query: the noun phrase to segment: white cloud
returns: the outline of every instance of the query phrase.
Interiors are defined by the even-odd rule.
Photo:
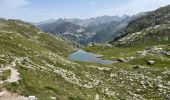
[[[27,5],[29,5],[29,4],[28,0],[0,0],[0,13],[1,13],[0,17],[14,19],[20,19],[21,18],[22,20],[22,16],[25,14],[26,10],[25,10]]]
[[[85,10],[82,10],[82,13],[76,13],[76,11],[69,12],[65,12],[61,10],[56,9],[55,7],[53,8],[43,6],[44,8],[42,9],[41,5],[34,4],[33,0],[32,1],[26,0],[0,0],[0,17],[7,18],[15,19],[15,18],[24,20],[29,21],[37,21],[44,20],[52,18],[58,18],[62,17],[69,18],[77,17],[82,18],[88,18],[97,16],[108,15],[125,15],[123,14],[133,15],[140,12],[151,11],[160,7],[160,6],[164,6],[170,4],[170,0],[127,0],[127,2],[122,3],[114,3],[113,7],[110,8],[102,9],[100,3],[98,3],[98,0],[91,0],[89,3],[90,8],[91,10],[83,12]],[[35,10],[32,5],[37,5]],[[107,6],[105,4],[104,8]],[[83,8],[80,8],[80,12],[81,10]],[[68,11],[66,8],[65,11]],[[104,1],[108,2],[106,0]],[[69,11],[71,11],[72,10],[68,10]],[[114,6],[115,5],[117,6]],[[73,14],[74,13],[76,14]]]
[[[30,3],[26,0],[0,0],[0,3],[1,11],[4,10],[9,10],[16,9],[23,6],[27,5]]]
[[[95,12],[96,17],[97,16],[104,15],[119,15],[121,16],[125,14],[132,15],[136,14],[140,12],[142,12],[154,10],[162,6],[164,6],[170,4],[170,0],[129,0],[129,2],[125,4],[115,8],[116,7],[105,9],[99,10]]]

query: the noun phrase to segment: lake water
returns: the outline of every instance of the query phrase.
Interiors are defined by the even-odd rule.
[[[68,59],[75,61],[82,61],[91,62],[95,62],[105,64],[111,64],[114,62],[110,60],[103,60],[100,58],[98,58],[102,56],[102,55],[90,53],[85,51],[81,49],[75,52],[70,55],[69,55]]]

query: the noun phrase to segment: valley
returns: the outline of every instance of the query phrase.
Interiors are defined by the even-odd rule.
[[[30,23],[19,20],[9,19],[0,19],[0,100],[169,100],[170,98],[170,20],[170,5],[162,7],[154,11],[148,12],[139,16],[131,17],[127,16],[119,17],[109,17],[109,16],[93,18],[85,20],[72,19],[60,19],[51,23],[42,22],[41,25],[33,25]]]

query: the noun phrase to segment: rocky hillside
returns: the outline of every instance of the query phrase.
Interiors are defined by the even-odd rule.
[[[92,52],[103,55],[102,59],[109,59],[115,61],[112,65],[124,70],[125,67],[126,72],[120,73],[122,75],[126,75],[122,78],[118,78],[123,82],[119,84],[121,85],[115,85],[117,86],[121,86],[125,83],[127,87],[124,87],[123,91],[128,91],[128,93],[133,95],[133,99],[135,100],[139,99],[140,100],[147,100],[151,99],[158,100],[166,100],[170,99],[169,91],[170,73],[170,25],[169,20],[170,10],[170,6],[165,6],[167,7],[160,8],[157,10],[147,13],[141,17],[138,18],[129,23],[129,24],[123,32],[124,34],[120,36],[113,41],[109,42],[113,45],[107,44],[95,44],[95,43],[85,48],[87,51]],[[124,80],[128,79],[129,77],[130,79],[129,83],[124,82]],[[131,91],[130,87],[127,86],[132,86],[134,90],[135,91]],[[117,74],[112,75],[117,77]],[[163,96],[164,94],[164,97],[160,97]],[[154,76],[155,78],[152,77]]]
[[[170,15],[169,16],[170,12],[170,5],[164,7],[162,7],[154,11],[147,13],[147,15],[141,17],[131,22],[128,26],[126,30],[126,33],[131,33],[138,32],[149,27],[153,27],[157,25],[163,24],[167,24],[169,23]]]
[[[170,17],[170,7],[168,4],[168,6],[160,8],[152,12],[147,13],[146,15],[139,18],[129,23],[129,24],[125,30],[124,35],[121,36],[116,39],[117,40],[119,40],[115,43],[120,44],[132,45],[141,44],[147,45],[152,44],[169,44],[170,42],[170,33],[169,35],[170,29],[170,21],[169,23]]]

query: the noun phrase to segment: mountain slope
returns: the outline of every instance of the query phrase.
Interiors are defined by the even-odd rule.
[[[13,38],[12,36],[17,36],[15,37],[20,38],[24,40],[26,37],[27,41],[29,38],[30,42],[31,42],[41,46],[45,48],[49,48],[52,51],[56,53],[63,52],[61,53],[69,52],[75,47],[70,46],[70,41],[66,40],[64,40],[60,37],[55,36],[43,33],[44,32],[39,31],[39,29],[32,25],[18,20],[7,20],[7,21],[3,19],[1,21],[0,19],[1,25],[0,30],[2,30],[0,31],[6,35],[5,33],[9,34],[10,37],[7,38],[11,38],[11,42]],[[2,43],[5,44],[7,43]],[[2,33],[1,35],[3,35]],[[13,33],[15,34],[12,34]]]
[[[72,41],[75,41],[79,43],[83,44],[85,39],[88,37],[91,37],[92,34],[89,34],[85,33],[85,28],[81,26],[73,24],[69,22],[64,21],[64,20],[61,19],[57,21],[52,23],[48,23],[40,25],[39,24],[40,30],[41,28],[44,32],[48,32],[54,34],[58,34],[65,37],[66,38]]]
[[[113,41],[109,42],[113,45],[105,44],[96,44],[90,45],[84,49],[88,50],[87,51],[96,53],[97,54],[102,54],[104,59],[109,59],[115,61],[113,65],[118,67],[121,68],[128,68],[125,70],[130,70],[128,71],[133,73],[129,75],[127,71],[127,77],[131,76],[136,77],[136,75],[142,75],[142,77],[134,79],[131,79],[130,85],[131,82],[142,81],[139,83],[132,83],[134,86],[140,84],[140,86],[133,89],[137,90],[134,94],[130,92],[128,94],[132,94],[142,100],[147,99],[145,100],[153,99],[157,100],[161,99],[165,100],[170,98],[169,92],[165,93],[164,96],[166,97],[159,97],[161,94],[160,95],[155,92],[152,94],[154,90],[160,93],[162,93],[167,90],[160,88],[165,86],[161,85],[165,83],[165,84],[170,83],[170,50],[170,25],[169,20],[170,10],[170,6],[166,6],[155,11],[150,12],[130,22],[129,24],[122,33],[124,33],[124,34],[120,36]],[[136,74],[129,68],[133,68],[138,74]],[[151,77],[153,77],[153,75],[156,76],[154,80],[156,81],[152,81]],[[159,72],[154,73],[152,72],[154,70]],[[123,81],[127,78],[123,78],[122,81]],[[154,94],[158,94],[155,97]],[[140,70],[145,70],[144,72]],[[140,98],[141,94],[143,96]],[[166,69],[166,71],[162,70]],[[161,79],[162,81],[158,80]],[[168,90],[169,91],[170,87]]]
[[[149,27],[153,27],[157,25],[164,24],[170,23],[169,22],[170,17],[169,15],[170,11],[170,7],[169,5],[165,7],[162,7],[152,12],[150,12],[145,16],[139,18],[139,19],[132,21],[129,25],[126,30],[127,33],[131,33],[138,32],[144,29]]]
[[[140,17],[135,20],[134,20],[131,22],[129,24],[126,29],[125,28],[124,34],[119,37],[118,37],[113,41],[117,41],[115,43],[119,45],[123,44],[128,46],[133,45],[142,44],[146,45],[153,44],[168,44],[170,43],[169,38],[170,38],[169,29],[170,24],[169,21],[170,15],[169,17],[170,11],[170,6],[166,6],[166,7],[159,8],[159,9],[152,12],[148,12],[145,16]]]
[[[96,34],[89,39],[90,42],[98,42],[96,43],[106,42],[110,41],[114,38],[125,29],[128,24],[133,18],[128,16],[127,17],[123,17],[125,18],[119,22],[116,22],[112,21],[111,23],[107,24],[105,24],[97,26],[96,30]]]
[[[75,50],[75,47],[71,45],[68,41],[57,36],[50,35],[42,32],[40,31],[35,27],[27,23],[21,21],[15,20],[6,20],[2,19],[0,22],[0,60],[1,68],[5,68],[9,66],[10,65],[14,65],[16,66],[12,66],[20,73],[20,78],[18,82],[14,82],[10,83],[6,82],[5,83],[0,85],[2,90],[2,88],[5,88],[12,92],[16,92],[22,95],[26,96],[30,96],[32,95],[41,100],[46,100],[50,99],[50,97],[54,96],[58,99],[71,98],[73,98],[71,94],[70,93],[76,94],[80,96],[82,96],[78,93],[82,93],[78,90],[76,85],[73,89],[73,86],[75,86],[68,81],[75,81],[73,80],[66,80],[60,76],[64,74],[65,73],[70,74],[72,75],[71,71],[67,73],[68,66],[77,66],[77,65],[65,59],[63,56],[72,51]],[[59,73],[63,71],[67,71],[63,73]],[[55,70],[57,72],[52,72]],[[63,91],[67,90],[67,92]],[[4,80],[6,79],[5,77]],[[63,87],[61,88],[58,87]]]

